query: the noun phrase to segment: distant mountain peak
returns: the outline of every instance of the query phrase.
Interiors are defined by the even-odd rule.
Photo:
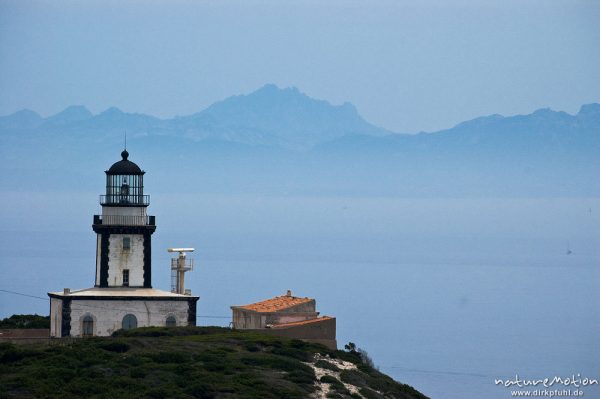
[[[288,100],[301,101],[305,100],[310,101],[323,101],[314,99],[301,92],[298,88],[294,86],[282,88],[273,83],[269,83],[246,95],[235,96],[229,98],[245,98],[253,100],[258,99],[277,101],[284,101]]]
[[[390,134],[390,132],[372,125],[365,121],[358,113],[355,107],[349,102],[335,106],[324,100],[315,99],[303,93],[296,87],[281,88],[274,84],[269,83],[248,94],[233,96],[213,104],[204,110],[187,118],[177,118],[177,120],[185,124],[187,133],[196,137],[206,137],[210,135],[218,135],[232,141],[237,141],[249,144],[258,144],[279,145],[289,148],[309,148],[317,144],[344,136],[357,134],[379,136]]]
[[[252,94],[261,93],[269,93],[285,90],[280,88],[276,84],[272,83],[268,83],[253,92]]]
[[[541,108],[536,110],[531,114],[533,115],[547,115],[555,113],[551,108],[547,107],[543,108]]]
[[[590,103],[592,104],[588,104],[582,105],[578,113],[578,117],[580,115],[593,115],[600,114],[600,104],[596,103]]]
[[[0,118],[4,119],[9,118],[37,118],[42,119],[42,117],[38,113],[27,108],[25,108],[21,110],[8,115],[0,116]]]
[[[4,118],[30,118],[41,119],[41,116],[36,112],[29,109],[23,109],[6,116],[1,117]]]
[[[576,117],[579,122],[585,125],[597,125],[600,121],[600,104],[596,103],[591,103],[593,104],[588,104],[582,105]]]
[[[229,98],[247,98],[251,99],[258,98],[270,98],[274,100],[287,100],[303,102],[304,101],[308,103],[310,102],[336,108],[339,108],[358,113],[355,106],[349,102],[345,102],[342,104],[337,106],[332,104],[328,101],[314,98],[301,91],[295,86],[281,88],[275,84],[269,83],[256,90],[246,95],[236,96]]]
[[[98,115],[99,116],[105,116],[120,115],[124,114],[124,112],[118,108],[113,106],[107,109]]]
[[[251,94],[260,93],[267,93],[286,92],[302,94],[297,87],[293,86],[281,88],[277,85],[273,83],[267,83],[258,89],[251,93]]]
[[[538,109],[531,114],[531,116],[541,119],[548,120],[556,120],[573,118],[573,116],[563,111],[556,111],[548,107],[544,108]]]
[[[77,105],[73,105],[66,108],[62,111],[46,119],[46,123],[56,123],[61,124],[86,120],[94,116],[85,106]]]
[[[490,124],[496,123],[498,121],[505,118],[505,117],[499,114],[490,114],[492,115],[483,116],[479,117],[466,121],[460,123],[454,126],[452,129],[463,128],[480,128]]]
[[[85,106],[81,105],[71,105],[66,108],[61,112],[64,113],[69,113],[71,114],[76,113],[83,114],[91,116],[93,115]]]
[[[42,123],[43,119],[39,114],[34,111],[27,109],[21,110],[6,116],[0,117],[0,127],[5,128],[15,128],[19,129],[26,128],[32,128],[37,126]]]

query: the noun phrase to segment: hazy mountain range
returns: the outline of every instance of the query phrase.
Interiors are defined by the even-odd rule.
[[[543,108],[527,115],[507,117],[499,115],[485,116],[461,123],[449,129],[431,133],[399,134],[373,125],[363,119],[353,105],[348,103],[338,106],[308,97],[295,88],[281,89],[273,85],[267,85],[250,94],[230,97],[192,115],[163,119],[147,115],[126,113],[114,107],[95,115],[82,106],[72,106],[46,119],[31,110],[23,110],[0,118],[1,156],[4,173],[0,183],[1,190],[65,190],[70,188],[98,190],[102,187],[102,171],[119,158],[126,130],[130,158],[152,174],[153,186],[160,191],[176,183],[181,190],[216,192],[253,192],[280,193],[427,196],[432,195],[575,196],[600,194],[600,185],[597,178],[600,167],[600,104],[583,105],[576,116]]]

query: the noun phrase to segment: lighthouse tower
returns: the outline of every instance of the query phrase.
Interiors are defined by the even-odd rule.
[[[196,308],[199,297],[191,295],[191,291],[169,292],[152,288],[151,236],[156,229],[155,217],[148,215],[149,196],[144,194],[143,178],[145,173],[139,166],[129,160],[129,154],[125,149],[121,154],[121,160],[115,163],[106,172],[106,193],[100,196],[101,214],[94,215],[92,228],[96,235],[96,261],[94,287],[78,290],[65,289],[61,292],[49,292],[50,302],[50,336],[57,337],[107,336],[117,330],[148,326],[187,326],[196,324]]]
[[[155,222],[155,217],[147,215],[147,209],[149,205],[149,196],[144,194],[143,178],[145,173],[134,163],[128,160],[129,154],[125,149],[121,154],[123,159],[115,163],[106,171],[106,189],[105,194],[100,196],[100,204],[102,208],[102,215],[94,215],[93,231],[97,233],[96,272],[95,286],[104,288],[109,287],[138,287],[151,288],[151,236],[156,229]]]

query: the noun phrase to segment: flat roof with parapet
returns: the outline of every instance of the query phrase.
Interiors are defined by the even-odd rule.
[[[258,312],[267,312],[265,313],[275,312],[289,308],[298,305],[309,302],[315,300],[310,298],[304,297],[305,298],[290,296],[292,295],[282,295],[284,296],[279,296],[269,299],[251,304],[235,306],[231,306],[232,309],[241,309],[253,311]]]
[[[179,294],[152,288],[118,287],[103,288],[95,287],[78,290],[74,290],[67,293],[63,292],[48,292],[49,297],[62,298],[87,299],[153,299],[186,300],[193,298],[200,298],[196,296]]]

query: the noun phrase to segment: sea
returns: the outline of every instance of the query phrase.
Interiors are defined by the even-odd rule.
[[[425,198],[296,196],[257,194],[238,195],[161,192],[152,194],[149,213],[156,216],[157,229],[153,237],[153,287],[170,290],[169,247],[194,247],[195,268],[186,277],[186,287],[198,296],[198,325],[229,326],[232,307],[284,294],[289,288],[295,296],[315,298],[320,313],[336,317],[338,348],[351,341],[368,353],[380,370],[400,382],[411,385],[433,399],[512,398],[518,390],[538,391],[537,396],[600,398],[600,388],[592,381],[600,379],[600,198]],[[17,313],[49,314],[47,292],[90,287],[94,284],[95,260],[95,235],[91,228],[93,213],[100,213],[97,192],[1,192],[0,201],[0,318]],[[517,386],[526,382],[538,384],[526,388]],[[563,382],[549,383],[558,376]]]

